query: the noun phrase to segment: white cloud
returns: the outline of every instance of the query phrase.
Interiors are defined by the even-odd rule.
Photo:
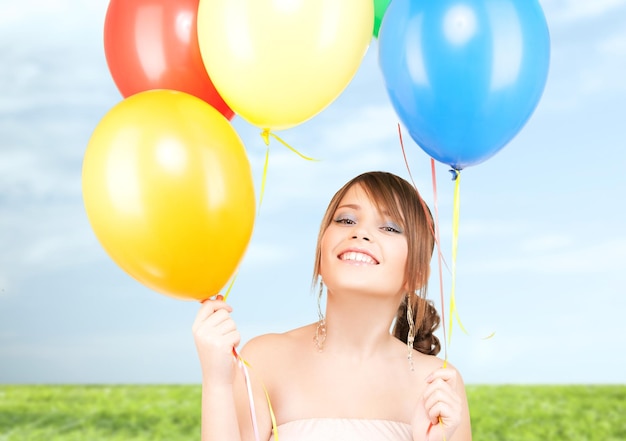
[[[587,19],[598,18],[608,15],[617,9],[626,5],[626,0],[595,0],[591,1],[583,0],[542,0],[541,2],[546,12],[546,14],[554,23],[571,23]]]
[[[590,52],[593,54],[593,58],[588,58],[583,66],[579,69],[577,74],[578,78],[577,94],[579,98],[583,96],[597,96],[610,95],[614,96],[620,91],[626,91],[626,86],[623,79],[626,68],[626,27],[619,30],[615,30],[609,34],[599,36],[591,42]],[[624,20],[626,20],[626,14],[624,14]]]
[[[50,151],[39,155],[33,153],[28,150],[14,152],[10,155],[0,155],[0,191],[6,200],[13,200],[16,205],[27,205],[32,201],[47,198],[49,204],[55,201],[72,199],[77,202],[81,203],[81,180],[80,175],[76,170],[70,171],[66,170],[67,166],[56,158],[50,158]]]
[[[81,0],[22,0],[18,2],[2,2],[0,9],[0,29],[5,32],[18,33],[24,30],[31,31],[35,29],[40,32],[35,33],[26,31],[25,34],[44,36],[54,39],[57,34],[47,34],[45,32],[57,27],[67,36],[73,35],[70,31],[78,29],[92,29],[94,21],[103,23],[109,1],[103,0],[91,0],[86,2]]]
[[[529,225],[523,221],[511,221],[488,219],[480,220],[468,219],[460,222],[459,229],[459,236],[473,239],[487,237],[493,238],[506,237],[510,237],[513,232],[517,235],[529,229]],[[447,237],[451,235],[452,229],[450,222],[445,222],[441,228],[441,233],[442,237]]]
[[[11,337],[0,340],[0,358],[4,362],[1,381],[19,383],[30,382],[41,383],[94,383],[128,382],[132,383],[169,382],[196,382],[201,380],[193,375],[199,373],[199,364],[196,357],[190,330],[191,320],[188,327],[171,329],[109,330],[105,333],[93,331],[87,335],[77,333],[63,338],[53,334],[40,337],[38,341],[20,341]],[[156,370],[154,366],[162,366]],[[46,366],[45,370],[39,367]]]
[[[4,271],[8,270],[7,269],[7,268],[4,268],[0,269],[0,299],[9,295],[9,293],[11,290],[11,286],[9,283],[9,278],[8,274],[4,274]]]
[[[625,30],[621,32],[616,32],[608,36],[599,42],[598,47],[602,53],[612,57],[626,56],[626,30]]]
[[[520,244],[520,249],[525,252],[545,252],[559,250],[564,248],[574,243],[573,237],[562,234],[547,234],[529,238]]]
[[[283,242],[267,243],[261,243],[258,241],[252,240],[248,249],[245,255],[242,263],[248,266],[253,266],[257,268],[257,270],[262,267],[273,267],[288,261],[294,257],[291,249],[280,244]]]
[[[550,71],[545,92],[540,105],[545,114],[563,117],[577,113],[591,111],[590,104],[601,103],[605,105],[626,90],[626,84],[623,80],[623,73],[626,68],[626,42],[626,28],[623,24],[626,20],[626,0],[607,0],[595,1],[573,0],[545,0],[543,4],[551,35],[551,52]],[[616,101],[615,106],[621,105],[621,101]]]
[[[9,282],[22,278],[27,278],[39,271],[59,270],[106,259],[106,255],[93,234],[82,206],[62,203],[57,204],[31,203],[9,209],[0,210],[0,228],[3,232],[0,236],[0,249],[9,251],[0,255],[0,267],[7,272],[4,277]]]
[[[615,238],[591,245],[565,246],[565,241],[571,245],[572,241],[562,238],[557,242],[548,243],[543,242],[543,246],[549,245],[548,249],[542,250],[536,246],[546,238],[534,238],[530,240],[531,248],[528,242],[522,242],[521,248],[527,250],[532,249],[533,252],[521,253],[514,252],[507,255],[503,252],[494,259],[476,259],[463,263],[463,270],[468,272],[493,273],[513,272],[524,273],[561,274],[624,274],[626,270],[626,238]]]
[[[320,143],[326,146],[332,146],[332,152],[337,151],[344,153],[357,154],[374,146],[394,145],[398,144],[398,136],[397,125],[399,120],[391,105],[380,105],[378,106],[366,106],[355,109],[354,113],[345,116],[324,130]]]
[[[46,233],[36,240],[30,243],[19,253],[22,257],[22,263],[27,266],[33,266],[53,268],[71,268],[77,265],[91,261],[102,260],[103,253],[99,249],[99,244],[95,239],[93,233],[84,228],[71,228],[66,222],[64,230],[59,230],[57,234]]]

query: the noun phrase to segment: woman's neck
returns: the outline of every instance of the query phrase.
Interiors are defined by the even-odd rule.
[[[399,296],[393,298],[382,296],[353,295],[345,293],[337,294],[329,293],[327,300],[326,319],[327,336],[324,345],[324,351],[337,351],[350,357],[366,358],[384,353],[389,347],[389,342],[395,340],[390,334],[390,327],[396,315],[400,300]]]

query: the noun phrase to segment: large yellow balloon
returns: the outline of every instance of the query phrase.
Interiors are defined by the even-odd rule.
[[[197,25],[201,56],[208,73],[221,96],[235,113],[259,128],[274,130],[286,129],[310,119],[337,98],[349,83],[358,69],[372,38],[374,18],[374,2],[368,0],[200,0]]]
[[[219,292],[235,272],[251,238],[255,215],[255,199],[250,165],[242,142],[228,120],[210,105],[189,94],[167,90],[152,90],[133,95],[112,108],[99,123],[92,135],[84,159],[82,180],[84,204],[91,225],[101,244],[116,263],[137,280],[158,292],[182,299],[205,299]]]

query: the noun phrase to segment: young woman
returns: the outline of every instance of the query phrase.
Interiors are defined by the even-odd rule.
[[[204,302],[197,315],[193,330],[202,370],[202,441],[276,440],[271,419],[275,416],[279,441],[422,441],[471,441],[470,417],[463,381],[456,369],[435,356],[439,350],[439,343],[433,332],[440,322],[437,312],[425,296],[434,243],[430,213],[415,188],[402,178],[386,172],[371,172],[355,177],[335,194],[322,221],[316,252],[314,279],[321,295],[325,288],[327,295],[325,316],[321,313],[318,322],[281,334],[264,335],[250,340],[241,351],[241,357],[252,366],[248,381],[243,370],[238,367],[233,350],[241,340],[228,305],[219,298]],[[248,385],[254,398],[254,406],[250,405]]]

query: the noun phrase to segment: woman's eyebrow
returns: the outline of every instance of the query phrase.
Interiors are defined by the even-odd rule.
[[[361,208],[360,205],[356,204],[343,204],[339,206],[338,205],[337,209],[348,208],[356,210],[358,210]]]
[[[361,208],[362,207],[358,204],[354,203],[348,203],[340,205],[339,205],[336,210],[347,208],[355,210],[360,210]],[[388,209],[387,211],[386,209],[379,212],[382,216],[389,217],[391,216],[391,214]]]

